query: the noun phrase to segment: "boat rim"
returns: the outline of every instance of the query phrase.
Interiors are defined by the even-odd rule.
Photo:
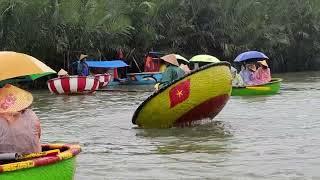
[[[70,75],[68,76],[58,77],[51,79],[48,80],[47,82],[48,82],[61,79],[72,78],[78,78],[78,77],[82,78],[97,79],[98,81],[97,77],[93,76],[82,76],[74,75]]]
[[[249,87],[259,87],[267,85],[269,85],[282,82],[284,80],[281,78],[272,78],[270,82],[263,84],[256,85],[244,86],[236,87],[238,86],[234,86],[231,88],[238,88],[239,89]]]

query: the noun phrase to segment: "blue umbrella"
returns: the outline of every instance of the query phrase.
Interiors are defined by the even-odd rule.
[[[237,58],[233,61],[236,62],[242,62],[250,60],[254,60],[259,61],[265,59],[269,59],[264,53],[256,51],[249,51],[242,53],[236,57]]]

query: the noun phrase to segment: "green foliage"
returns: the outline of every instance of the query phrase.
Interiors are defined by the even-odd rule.
[[[143,54],[151,50],[179,53],[190,58],[197,54],[211,54],[223,60],[232,61],[240,53],[247,50],[261,50],[271,57],[271,65],[274,71],[293,71],[312,70],[320,67],[319,59],[320,45],[319,23],[320,17],[320,2],[315,0],[229,0],[84,0],[0,0],[0,49],[25,52],[41,59],[51,66],[58,69],[64,65],[64,57],[69,56],[73,59],[81,53],[85,52],[98,58],[112,58],[118,48],[124,49],[128,59],[137,58],[141,65]]]

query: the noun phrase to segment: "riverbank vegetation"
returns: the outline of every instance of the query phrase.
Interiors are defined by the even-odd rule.
[[[145,52],[152,50],[164,52],[176,52],[189,58],[197,54],[209,54],[230,62],[241,52],[248,50],[261,50],[271,57],[270,63],[273,71],[280,72],[311,70],[320,69],[320,23],[320,0],[271,0],[267,1],[259,0],[142,0],[32,0],[0,0],[0,50],[12,50],[30,54],[44,61],[50,66],[58,70],[61,67],[65,67],[81,53],[88,53],[93,57],[106,59],[114,57],[115,53],[118,49],[123,49],[125,56],[129,63],[133,59],[137,59],[141,65]]]

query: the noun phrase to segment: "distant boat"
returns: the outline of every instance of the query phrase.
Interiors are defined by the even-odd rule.
[[[232,96],[246,96],[265,95],[273,95],[279,93],[282,80],[283,79],[277,78],[273,78],[271,81],[271,82],[265,84],[252,86],[240,87],[233,87],[232,90]]]
[[[95,92],[99,87],[99,80],[97,77],[91,76],[63,76],[65,77],[60,77],[48,80],[47,83],[48,87],[50,91],[51,92],[55,94],[64,94],[68,95],[77,94],[86,94]]]
[[[101,61],[97,60],[92,60],[92,59],[86,61],[90,69],[94,74],[94,76],[102,76],[99,74],[109,74],[110,76],[108,80],[110,81],[104,86],[102,87],[106,87],[107,85],[111,85],[111,86],[115,85],[119,85],[126,82],[129,79],[125,78],[119,78],[118,73],[118,69],[120,68],[124,68],[128,67],[128,64],[121,60],[105,60]],[[100,79],[100,83],[102,83],[101,78],[98,79]],[[102,88],[101,85],[100,88]]]
[[[129,66],[123,61],[121,60],[100,61],[91,60],[88,60],[86,61],[89,67],[93,72],[96,71],[100,70],[99,72],[104,71],[102,72],[107,72],[112,75],[111,76],[110,82],[108,85],[112,86],[117,85],[144,85],[155,84],[159,82],[162,77],[162,72],[152,72],[132,73],[128,73],[125,78],[120,78],[118,74],[118,69],[121,68],[125,68]]]
[[[223,108],[228,101],[232,90],[231,81],[230,64],[226,62],[217,62],[219,63],[214,63],[204,66],[180,79],[163,88],[156,92],[148,98],[138,107],[133,116],[132,123],[144,128],[168,128],[176,126],[180,126],[189,125],[205,119],[213,119]]]
[[[130,85],[150,85],[158,83],[161,79],[162,77],[162,72],[160,72],[160,68],[161,62],[160,58],[158,57],[162,55],[162,54],[158,52],[149,52],[146,56],[144,60],[144,72],[134,73],[129,73],[127,74],[127,78],[128,80],[123,84]],[[135,62],[137,67],[138,67],[140,71],[142,71],[138,66],[139,65]]]
[[[126,83],[123,84],[132,85],[146,85],[159,83],[162,77],[162,72],[144,72],[142,73],[128,73],[127,76],[128,79]]]

